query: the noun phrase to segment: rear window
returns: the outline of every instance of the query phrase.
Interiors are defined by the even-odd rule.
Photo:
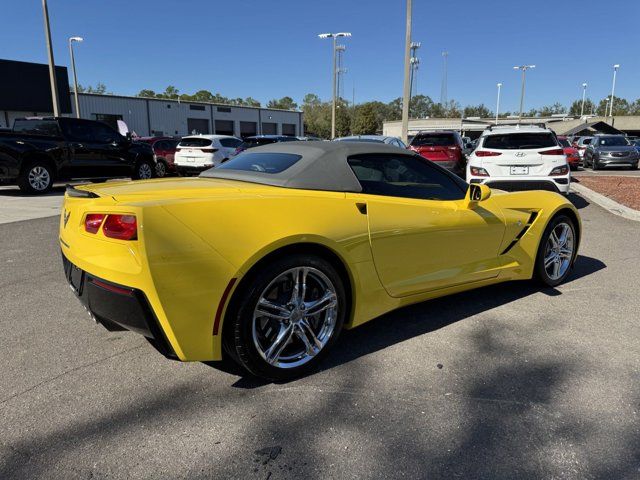
[[[556,137],[551,133],[511,133],[513,134],[491,135],[486,137],[483,144],[483,148],[510,150],[516,149],[518,150],[543,148],[557,146]]]
[[[433,134],[419,134],[414,137],[410,144],[412,146],[451,146],[456,145],[456,139],[454,134],[448,133],[437,133]]]
[[[588,138],[584,139],[581,139],[578,143],[582,145],[587,145],[591,143],[592,139],[593,138]]]
[[[57,122],[53,120],[16,120],[14,123],[13,131],[19,133],[48,136],[59,136],[60,134]]]
[[[262,173],[277,174],[289,168],[302,158],[301,155],[285,153],[267,152],[246,152],[240,154],[216,168],[223,169],[258,172]]]
[[[202,138],[183,138],[178,145],[180,147],[206,147],[211,146],[212,142],[210,139]]]
[[[222,146],[226,148],[236,148],[242,144],[242,141],[234,138],[222,138],[219,140]]]

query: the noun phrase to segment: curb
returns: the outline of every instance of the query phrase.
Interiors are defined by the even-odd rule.
[[[629,208],[595,191],[577,183],[571,182],[571,189],[605,209],[614,214],[620,216],[629,220],[638,221],[640,222],[640,211]]]

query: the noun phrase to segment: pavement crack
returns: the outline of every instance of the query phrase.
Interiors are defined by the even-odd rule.
[[[133,347],[99,359],[92,362],[80,365],[64,371],[59,374],[44,380],[26,389],[11,395],[0,400],[0,405],[2,405],[9,401],[32,391],[42,386],[52,382],[64,376],[109,360],[116,357],[144,347],[145,343]]]

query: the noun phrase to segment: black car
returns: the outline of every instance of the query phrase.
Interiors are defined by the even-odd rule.
[[[104,179],[118,177],[130,177],[134,179],[144,179],[156,176],[156,162],[151,145],[132,141],[104,123],[99,121],[61,117],[17,119],[11,132],[0,132],[0,182],[17,184],[25,193],[40,194],[50,190],[55,180],[86,179]]]
[[[296,137],[281,135],[259,135],[255,136],[245,137],[242,144],[237,148],[234,154],[235,155],[247,149],[259,146],[275,143],[282,142],[298,141],[300,140]]]
[[[594,170],[611,167],[626,167],[637,170],[640,159],[640,154],[634,145],[631,144],[624,135],[595,135],[584,152],[583,160],[585,167],[589,166]]]

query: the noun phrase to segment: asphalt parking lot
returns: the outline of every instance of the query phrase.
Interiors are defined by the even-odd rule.
[[[387,315],[345,334],[319,373],[287,384],[264,384],[198,363],[184,364],[165,360],[137,334],[109,332],[93,324],[64,281],[57,241],[57,216],[0,224],[0,314],[2,365],[0,372],[0,478],[259,478],[344,478],[631,479],[640,477],[640,340],[638,283],[640,279],[640,224],[613,215],[575,195],[570,196],[584,217],[584,239],[577,265],[568,282],[555,289],[541,290],[527,282],[498,285],[414,306]],[[0,209],[5,209],[10,193],[0,192]]]

